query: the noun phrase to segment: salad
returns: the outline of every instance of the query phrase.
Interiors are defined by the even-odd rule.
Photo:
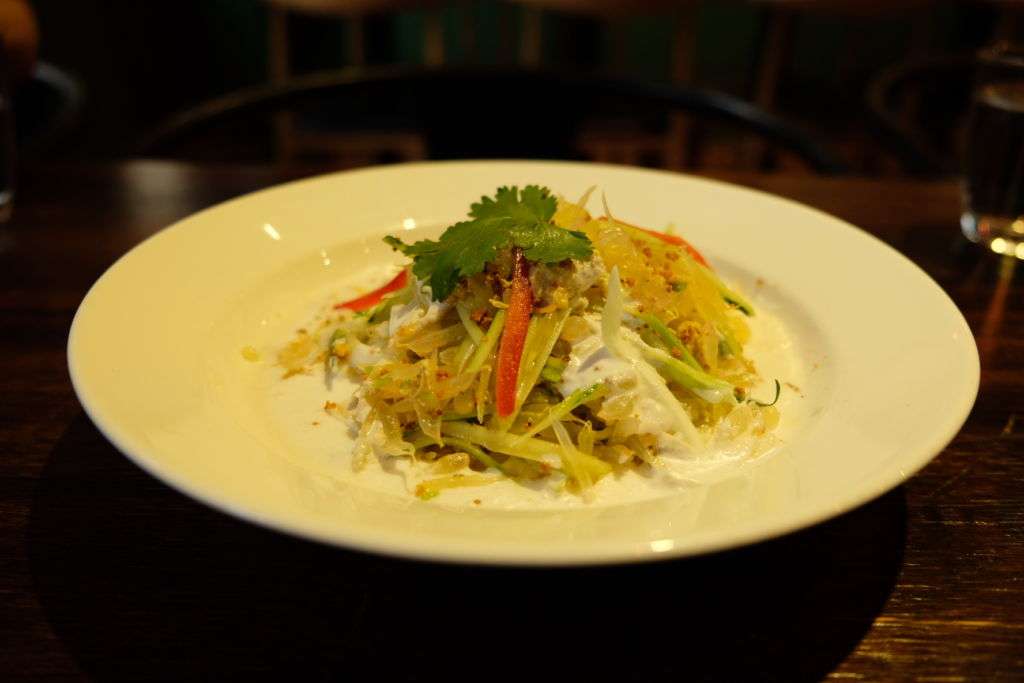
[[[407,243],[394,236],[384,240],[409,261],[390,281],[368,294],[331,306],[311,332],[304,330],[277,356],[286,376],[323,370],[329,383],[344,374],[359,384],[348,405],[326,404],[346,421],[356,444],[352,464],[358,471],[373,463],[404,476],[410,493],[427,500],[451,488],[485,486],[502,480],[568,495],[590,496],[603,480],[631,472],[650,477],[666,470],[666,464],[753,457],[764,451],[777,421],[778,381],[762,402],[750,395],[761,380],[744,350],[751,334],[747,321],[756,311],[744,296],[724,283],[701,253],[681,237],[635,226],[613,217],[605,203],[603,216],[595,217],[585,209],[592,190],[574,204],[543,187],[503,187],[471,206],[467,219],[448,227],[438,239]]]

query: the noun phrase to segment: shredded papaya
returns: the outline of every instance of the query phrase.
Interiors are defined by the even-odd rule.
[[[681,237],[644,228],[637,228],[644,232],[651,235],[664,242],[681,247],[697,262],[706,267],[710,268],[709,264],[698,250]]]

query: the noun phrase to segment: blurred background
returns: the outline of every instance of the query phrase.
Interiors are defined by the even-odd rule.
[[[689,170],[743,170],[890,175],[942,175],[956,172],[974,54],[985,46],[1019,37],[1020,9],[1015,2],[896,0],[759,0],[707,1],[522,0],[518,2],[425,2],[370,0],[201,0],[168,3],[107,0],[0,0],[0,17],[20,161],[117,159],[135,156],[341,168],[428,158],[499,157],[573,158]]]

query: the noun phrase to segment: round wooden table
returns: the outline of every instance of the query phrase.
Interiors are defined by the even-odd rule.
[[[70,387],[64,355],[73,312],[93,281],[124,251],[170,222],[222,200],[287,179],[272,169],[136,162],[29,169],[23,173],[12,222],[0,228],[0,331],[0,677],[8,681],[40,677],[150,680],[267,678],[313,680],[369,675],[384,681],[441,677],[446,680],[854,680],[987,681],[1024,679],[1024,283],[1018,267],[961,242],[958,225],[959,193],[955,183],[740,175],[724,178],[797,199],[856,223],[904,253],[936,279],[963,311],[978,341],[982,367],[979,399],[963,431],[927,468],[891,493],[833,521],[774,541],[716,555],[643,566],[552,570],[494,569],[417,564],[314,545],[244,524],[199,505],[148,476],[114,450],[85,416]],[[131,334],[131,311],[125,311],[125,334]]]

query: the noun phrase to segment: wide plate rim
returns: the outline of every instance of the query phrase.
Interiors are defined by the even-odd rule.
[[[925,271],[899,251],[863,229],[815,207],[756,188],[747,187],[719,179],[652,169],[582,162],[484,159],[465,161],[418,162],[327,173],[277,184],[232,198],[182,218],[153,233],[114,262],[89,289],[75,313],[68,335],[67,356],[71,384],[84,410],[105,438],[138,467],[177,491],[219,511],[266,528],[334,546],[409,559],[488,565],[558,566],[632,563],[701,555],[768,540],[819,524],[870,502],[900,485],[935,458],[955,437],[966,420],[975,401],[980,383],[980,364],[975,340],[963,315],[947,293]],[[966,384],[969,390],[962,394],[954,412],[962,416],[936,433],[930,442],[915,449],[915,456],[875,474],[870,483],[829,509],[807,510],[782,523],[751,525],[730,535],[703,534],[697,541],[660,550],[613,543],[592,542],[554,552],[544,548],[483,548],[475,542],[451,543],[440,549],[431,539],[396,542],[366,534],[326,533],[282,521],[216,496],[215,492],[200,490],[145,456],[117,424],[96,408],[82,379],[75,350],[78,333],[99,286],[139,250],[184,229],[196,219],[268,193],[278,192],[343,176],[359,174],[400,173],[408,169],[480,166],[586,167],[597,172],[634,173],[670,176],[742,193],[752,193],[775,202],[781,202],[851,231],[897,259],[936,292],[953,312],[963,331],[969,353]]]

